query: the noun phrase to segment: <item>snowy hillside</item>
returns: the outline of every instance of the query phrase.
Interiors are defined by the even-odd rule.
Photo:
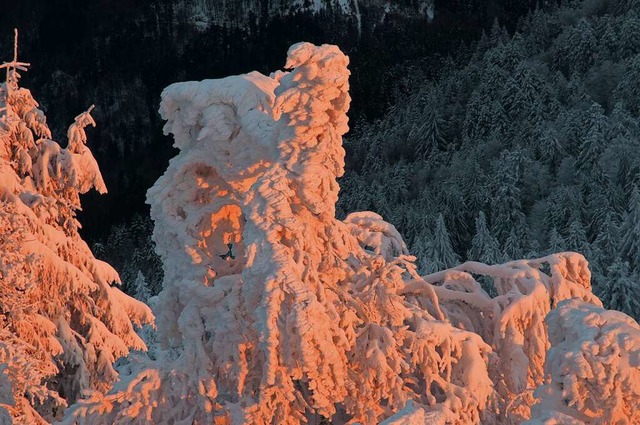
[[[334,215],[339,189],[336,179],[344,173],[342,137],[348,129],[346,112],[349,106],[347,57],[335,46],[300,43],[290,48],[284,69],[267,76],[256,72],[222,79],[172,84],[163,91],[160,111],[180,152],[148,193],[157,249],[164,263],[164,287],[154,304],[158,329],[157,360],[137,360],[107,394],[95,392],[69,409],[64,424],[173,423],[258,424],[341,423],[515,424],[530,419],[536,423],[635,423],[640,419],[633,405],[638,399],[638,324],[624,314],[606,312],[591,291],[591,274],[583,255],[568,252],[498,265],[470,262],[422,278],[398,231],[374,212],[356,212],[339,221]],[[595,368],[613,353],[629,352],[629,358],[608,363],[602,373],[584,374],[582,358]],[[599,411],[593,402],[603,391],[617,396]],[[603,338],[596,329],[605,329],[612,338]],[[567,400],[564,406],[549,400]]]

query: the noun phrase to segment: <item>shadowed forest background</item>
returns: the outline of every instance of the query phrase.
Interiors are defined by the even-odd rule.
[[[341,182],[340,215],[370,208],[395,224],[419,260],[423,272],[432,272],[468,259],[490,263],[566,250],[582,252],[590,262],[595,289],[609,307],[619,309],[637,318],[640,311],[633,298],[640,276],[640,197],[637,186],[640,97],[640,2],[629,0],[576,2],[492,1],[436,1],[432,20],[418,2],[402,1],[389,11],[382,2],[372,1],[360,7],[360,17],[331,7],[317,13],[292,11],[285,1],[277,10],[261,2],[241,1],[213,14],[215,2],[55,1],[14,1],[0,19],[0,44],[9,57],[13,26],[21,30],[20,58],[34,65],[23,81],[38,97],[56,138],[64,134],[68,118],[94,102],[97,128],[90,131],[89,144],[103,171],[109,196],[86,195],[83,200],[83,237],[93,243],[95,255],[114,265],[121,274],[125,290],[133,294],[140,271],[151,293],[158,293],[162,273],[150,239],[152,227],[144,201],[146,191],[159,176],[174,152],[157,113],[160,91],[171,82],[219,77],[255,70],[263,72],[281,67],[281,52],[297,40],[337,44],[351,59],[351,132],[346,136],[347,172]]]

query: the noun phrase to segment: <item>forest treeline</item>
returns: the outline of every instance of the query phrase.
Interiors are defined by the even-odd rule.
[[[536,0],[448,0],[435,2],[435,19],[431,20],[425,10],[430,0],[357,1],[337,0],[301,1],[285,0],[270,1],[252,0],[231,1],[203,0],[139,1],[131,0],[23,0],[8,3],[0,16],[0,42],[7,58],[11,52],[13,27],[21,30],[20,56],[34,65],[22,82],[37,94],[54,136],[64,137],[68,116],[90,104],[96,104],[94,115],[99,126],[90,135],[90,146],[102,168],[110,196],[85,195],[81,217],[83,236],[91,241],[105,237],[111,226],[130,221],[135,213],[146,215],[145,192],[160,175],[173,155],[172,140],[162,134],[162,122],[157,112],[161,90],[172,82],[216,78],[257,70],[264,73],[281,67],[281,53],[294,43],[303,40],[319,44],[336,44],[350,57],[352,118],[367,121],[380,117],[397,96],[404,97],[404,89],[398,90],[397,80],[415,63],[430,77],[435,75],[447,56],[459,51],[459,46],[478,39],[483,28],[489,28],[494,17],[512,26],[525,11],[536,4]],[[315,5],[326,5],[324,9],[314,10]]]
[[[350,170],[341,182],[340,208],[344,212],[372,209],[397,226],[419,260],[424,274],[470,260],[492,263],[568,250],[583,253],[589,261],[595,287],[607,306],[638,317],[640,311],[633,295],[640,290],[640,199],[637,188],[640,183],[640,95],[640,2],[624,0],[569,2],[562,6],[535,10],[520,21],[512,37],[497,23],[478,43],[465,67],[447,67],[436,80],[421,80],[419,73],[412,81],[413,93],[373,124],[358,127],[347,142]]]

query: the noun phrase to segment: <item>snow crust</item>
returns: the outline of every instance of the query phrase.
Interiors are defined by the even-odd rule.
[[[68,131],[69,147],[63,148],[53,140],[44,115],[29,90],[19,87],[19,70],[26,70],[27,65],[15,59],[3,65],[7,72],[6,82],[0,85],[0,423],[43,424],[60,417],[67,404],[94,391],[106,391],[117,376],[112,366],[115,359],[128,353],[129,348],[144,349],[144,344],[134,331],[133,325],[154,320],[151,312],[146,306],[125,295],[110,284],[120,281],[116,272],[107,264],[96,259],[78,233],[80,225],[74,214],[80,207],[79,195],[94,188],[101,193],[107,192],[94,156],[86,146],[85,126],[95,125],[89,110],[77,116]]]
[[[64,424],[156,423],[279,424],[319,423],[324,417],[335,423],[439,424],[518,423],[530,418],[535,388],[549,380],[544,364],[550,343],[545,318],[565,298],[599,308],[602,304],[591,292],[589,267],[582,254],[566,253],[496,265],[469,262],[422,278],[398,231],[373,212],[352,213],[342,222],[334,214],[344,162],[342,135],[348,130],[346,113],[349,105],[347,57],[335,46],[300,43],[289,48],[285,69],[266,76],[255,72],[217,80],[173,84],[163,91],[160,111],[180,153],[172,159],[166,172],[148,192],[157,250],[164,262],[165,284],[154,305],[158,330],[157,360],[134,363],[107,395],[96,393],[71,408]],[[477,281],[481,275],[492,281],[497,295],[491,298]]]

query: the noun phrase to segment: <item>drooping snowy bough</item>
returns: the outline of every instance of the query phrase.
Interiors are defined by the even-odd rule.
[[[53,141],[43,113],[29,91],[20,87],[18,70],[25,70],[27,65],[15,59],[1,66],[6,69],[6,81],[0,85],[0,423],[9,415],[16,424],[43,424],[60,417],[66,406],[94,391],[106,392],[117,375],[112,365],[115,359],[128,353],[129,348],[143,349],[144,345],[131,325],[150,322],[154,319],[148,308],[110,285],[119,279],[117,273],[107,264],[96,259],[78,233],[79,224],[74,214],[80,207],[79,195],[93,188],[104,194],[106,189],[94,157],[86,146],[85,126],[94,124],[90,110],[79,115],[69,129],[69,146],[65,149]]]
[[[165,285],[155,305],[160,344],[158,359],[135,365],[110,392],[81,401],[69,411],[66,423],[107,424],[121,423],[186,424],[278,424],[319,423],[325,418],[333,423],[422,423],[439,424],[516,423],[529,417],[535,387],[545,381],[544,360],[549,345],[544,317],[563,299],[577,298],[586,303],[601,304],[590,292],[590,275],[585,258],[578,254],[564,253],[533,261],[516,261],[498,266],[470,263],[422,278],[397,230],[373,212],[354,213],[341,222],[334,215],[344,161],[341,137],[347,130],[349,60],[334,46],[299,43],[290,48],[285,71],[266,76],[256,72],[224,79],[173,84],[163,91],[160,111],[180,153],[147,195],[155,225],[154,237],[165,268]],[[493,279],[498,296],[490,297],[476,280],[480,274]]]

